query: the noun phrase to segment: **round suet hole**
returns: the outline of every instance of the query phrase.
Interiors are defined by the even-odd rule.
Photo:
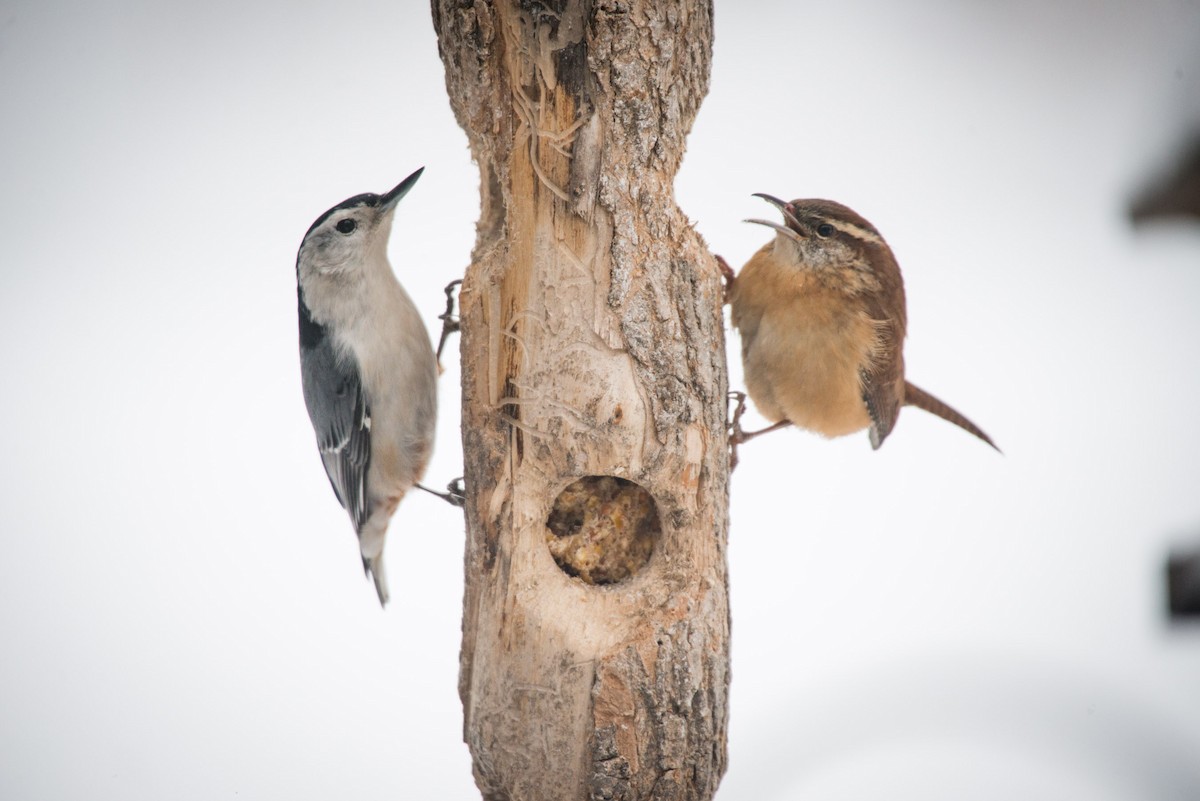
[[[632,576],[648,562],[662,529],[655,500],[643,487],[629,480],[610,476],[588,476],[571,483],[557,496],[547,521],[547,541],[550,553],[561,570],[588,583],[601,585],[618,583]]]

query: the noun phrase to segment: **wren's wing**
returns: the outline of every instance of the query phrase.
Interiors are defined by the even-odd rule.
[[[363,392],[357,364],[350,355],[339,356],[326,328],[313,320],[301,294],[299,303],[300,323],[300,348],[303,394],[325,469],[338,500],[349,514],[356,531],[360,531],[369,514],[365,491],[366,473],[370,459],[370,409]]]
[[[899,389],[904,386],[902,357],[898,357],[885,364],[872,363],[859,371],[862,384],[862,396],[872,422],[869,429],[870,441],[873,449],[878,449],[894,427],[902,404],[902,395]]]
[[[898,270],[894,274],[895,286],[886,287],[887,292],[870,295],[866,302],[866,311],[878,331],[875,346],[860,373],[862,396],[871,420],[869,435],[873,449],[878,449],[894,427],[904,398],[904,365],[902,349],[906,326],[903,291]],[[881,296],[894,298],[899,296],[899,312],[884,307],[880,300]]]

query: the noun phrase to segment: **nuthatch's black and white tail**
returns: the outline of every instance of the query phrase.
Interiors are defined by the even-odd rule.
[[[365,573],[373,579],[381,606],[385,606],[390,597],[383,562],[383,552],[389,521],[397,504],[393,503],[376,507],[358,532],[359,547]]]
[[[389,595],[382,557],[382,554],[372,557],[363,557],[364,572],[368,575],[372,577],[381,606],[385,606],[389,599]]]

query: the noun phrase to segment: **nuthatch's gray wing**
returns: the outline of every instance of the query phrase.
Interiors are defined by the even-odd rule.
[[[361,529],[369,514],[365,490],[366,473],[370,458],[370,410],[364,396],[357,365],[350,354],[338,354],[327,329],[314,321],[299,290],[300,348],[303,395],[316,436],[323,464],[337,498],[350,515],[356,531]]]

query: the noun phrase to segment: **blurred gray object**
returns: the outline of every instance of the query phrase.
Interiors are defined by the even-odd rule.
[[[1169,616],[1173,619],[1186,618],[1200,618],[1200,544],[1196,544],[1190,551],[1171,554],[1168,558],[1166,572]]]
[[[1136,224],[1163,218],[1184,217],[1200,218],[1200,135],[1192,139],[1189,145],[1181,149],[1179,157],[1174,160],[1170,167],[1145,189],[1134,202],[1130,210],[1131,217]]]

